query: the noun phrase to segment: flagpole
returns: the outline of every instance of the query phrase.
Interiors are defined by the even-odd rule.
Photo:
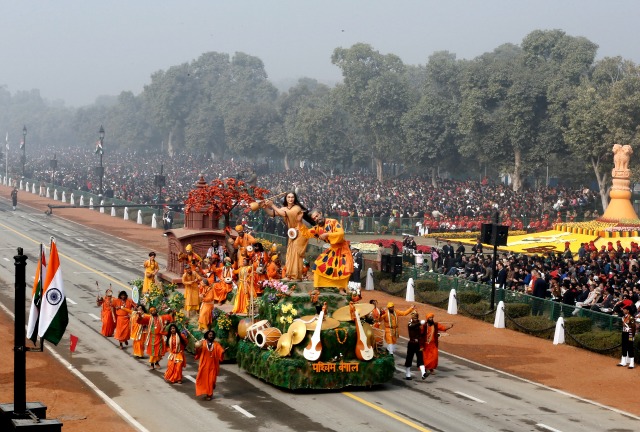
[[[27,256],[23,254],[23,247],[18,247],[16,256],[14,256],[16,270],[15,277],[15,330],[14,353],[14,414],[21,415],[26,413],[26,354],[25,339],[26,335],[25,330],[25,302],[26,276],[25,278]]]
[[[6,152],[5,171],[5,182],[8,186],[8,155],[9,151],[8,136],[8,131],[6,134]]]

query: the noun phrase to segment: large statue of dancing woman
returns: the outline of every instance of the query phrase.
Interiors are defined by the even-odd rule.
[[[319,255],[315,261],[316,267],[314,273],[314,287],[318,288],[325,287],[337,287],[342,291],[346,292],[347,285],[354,268],[354,264],[349,242],[345,238],[344,230],[338,220],[325,218],[319,209],[315,209],[311,211],[310,216],[316,225],[308,229],[301,221],[298,227],[300,236],[307,238],[316,238],[328,244],[328,247]]]
[[[277,206],[272,202],[266,199],[263,203],[263,207],[268,215],[282,217],[288,229],[289,238],[287,249],[284,275],[287,279],[299,281],[303,279],[303,270],[304,266],[303,261],[306,251],[308,241],[307,237],[299,235],[298,229],[298,225],[308,212],[306,208],[299,202],[297,195],[293,192],[288,192],[284,197],[281,208]],[[306,219],[311,223],[312,221],[307,215]]]

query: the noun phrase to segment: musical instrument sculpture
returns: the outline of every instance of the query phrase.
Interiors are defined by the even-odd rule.
[[[321,341],[321,330],[322,324],[327,307],[327,303],[324,302],[322,309],[318,317],[317,323],[313,334],[309,343],[303,352],[304,358],[310,361],[317,361],[320,357],[322,348]]]
[[[367,336],[363,328],[357,308],[354,308],[356,329],[356,333],[357,339],[355,352],[358,359],[364,361],[368,361],[373,358],[374,352],[373,347],[369,345]]]

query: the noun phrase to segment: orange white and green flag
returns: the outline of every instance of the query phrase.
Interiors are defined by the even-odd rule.
[[[35,345],[37,338],[40,309],[41,305],[42,293],[44,285],[44,279],[46,272],[46,260],[43,245],[40,243],[40,255],[33,284],[32,295],[32,300],[27,329],[27,338],[31,340]]]
[[[63,280],[57,248],[55,241],[52,238],[49,259],[47,265],[39,319],[39,325],[38,336],[42,337],[55,345],[57,345],[62,338],[68,323],[68,312],[63,284]]]

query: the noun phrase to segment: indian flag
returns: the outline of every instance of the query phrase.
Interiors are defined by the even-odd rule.
[[[46,261],[42,243],[40,246],[40,256],[34,280],[32,292],[32,300],[29,317],[27,331],[27,336],[35,345],[37,338],[37,331],[41,304],[43,285],[44,287],[44,277],[46,273]]]
[[[49,258],[47,266],[39,320],[39,327],[38,336],[42,337],[55,345],[57,345],[61,339],[68,323],[68,313],[62,275],[56,243],[52,239]]]

